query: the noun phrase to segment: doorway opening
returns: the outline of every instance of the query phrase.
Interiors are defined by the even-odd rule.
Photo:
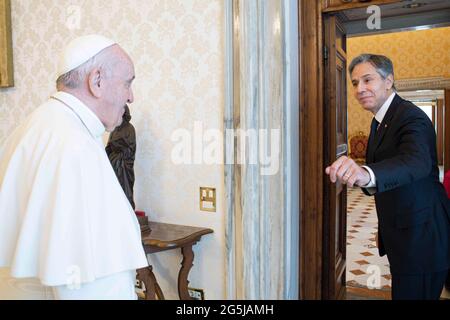
[[[347,20],[343,23],[347,33],[347,59],[348,65],[353,58],[362,53],[373,53],[386,55],[393,60],[396,79],[401,79],[397,92],[402,98],[411,101],[421,108],[430,118],[436,130],[438,157],[442,179],[444,169],[444,134],[445,122],[444,111],[445,97],[444,84],[440,83],[424,87],[410,84],[417,79],[433,79],[449,77],[441,70],[446,70],[445,59],[429,59],[424,48],[429,46],[428,54],[438,56],[440,52],[445,52],[445,42],[434,41],[442,36],[447,38],[450,33],[450,28],[441,20],[439,11],[434,11],[433,5],[443,5],[438,1],[428,1],[429,9],[413,11],[400,3],[380,7],[388,12],[396,12],[396,15],[388,16],[385,29],[367,34],[362,33],[360,17],[361,9],[343,11],[339,14]],[[388,258],[379,256],[377,244],[378,222],[374,198],[365,196],[359,188],[347,188],[346,235],[346,269],[345,282],[347,299],[391,299],[391,278]],[[352,96],[350,84],[347,80],[348,95],[347,124],[349,152],[349,157],[358,156],[355,147],[366,144],[373,115],[363,110]],[[415,26],[412,22],[407,26],[395,26],[395,21],[407,20],[411,16],[426,15],[426,19],[418,19],[419,23]],[[366,160],[357,157],[357,160],[364,162]],[[450,4],[444,9],[449,10]]]
[[[347,42],[352,39],[410,31],[413,33],[422,29],[438,30],[450,26],[450,1],[428,0],[421,1],[421,6],[408,5],[415,1],[378,0],[370,3],[355,1],[326,1],[316,2],[299,0],[300,67],[300,108],[301,138],[300,149],[304,159],[300,163],[300,263],[299,296],[303,299],[345,299],[347,290],[346,276],[347,236],[347,188],[330,183],[323,169],[334,162],[341,155],[349,153],[348,137],[355,133],[348,130],[347,116],[355,114],[352,109],[347,110],[347,65],[352,58],[347,51]],[[412,80],[400,88],[404,91],[412,91],[422,89],[445,89],[446,111],[444,115],[446,123],[450,123],[450,76],[447,72],[437,79],[430,79],[426,86],[421,86],[425,74],[414,80],[410,74],[400,78],[396,67],[397,90],[403,79]],[[368,17],[367,9],[374,2],[381,8],[382,29],[369,32],[366,24]],[[450,145],[446,141],[450,141],[450,126],[444,126],[444,169],[450,167]],[[384,51],[397,47],[397,53],[409,53],[408,44],[401,44],[397,41],[393,44],[379,43]],[[372,117],[367,115],[355,123],[362,124],[360,131],[368,133]],[[434,54],[434,48],[440,45],[440,41],[435,41],[431,49],[423,50],[422,54]],[[422,70],[427,70],[429,63],[425,61],[422,65]],[[389,52],[373,52],[384,54],[391,56]]]
[[[432,122],[436,132],[437,141],[437,153],[439,169],[439,177],[441,182],[443,181],[444,171],[444,136],[445,120],[444,116],[445,96],[445,90],[434,90],[421,88],[420,90],[408,91],[400,91],[399,95],[403,98],[412,102],[425,112]]]

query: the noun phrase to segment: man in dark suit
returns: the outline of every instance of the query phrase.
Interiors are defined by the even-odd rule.
[[[449,170],[444,174],[443,184],[445,188],[447,195],[450,201],[450,170]],[[449,270],[445,284],[446,289],[449,291],[450,291],[450,270]]]
[[[333,183],[337,181],[350,187],[356,185],[362,188],[365,194],[375,196],[378,219],[379,252],[381,256],[387,254],[392,276],[392,299],[439,299],[450,264],[450,203],[439,180],[439,171],[437,163],[436,140],[435,130],[427,115],[411,102],[404,100],[395,93],[393,64],[388,57],[364,53],[353,60],[349,67],[355,97],[364,109],[370,111],[374,116],[371,127],[365,166],[359,166],[351,159],[344,156],[335,161],[326,171]]]

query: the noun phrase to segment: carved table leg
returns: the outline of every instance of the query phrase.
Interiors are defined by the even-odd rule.
[[[189,282],[188,279],[188,275],[193,265],[194,255],[192,248],[193,243],[185,246],[181,248],[182,256],[183,254],[182,266],[179,272],[178,279],[178,290],[179,296],[181,300],[193,300],[189,295],[188,290],[188,286]]]
[[[159,300],[163,300],[165,299],[162,291],[160,287],[152,270],[152,266],[148,266],[150,267],[139,269],[137,271],[137,278],[144,283],[146,291],[145,296],[146,300],[155,300],[156,296]]]

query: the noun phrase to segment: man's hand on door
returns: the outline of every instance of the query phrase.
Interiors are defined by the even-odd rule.
[[[338,159],[330,166],[326,168],[325,173],[330,176],[330,181],[333,183],[339,182],[348,186],[348,187],[352,187],[356,185],[361,187],[367,185],[370,181],[370,175],[367,170],[361,167],[352,159],[345,156],[343,156]]]

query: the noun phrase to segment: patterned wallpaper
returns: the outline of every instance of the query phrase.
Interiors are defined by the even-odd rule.
[[[35,108],[54,92],[54,84],[58,51],[67,41],[78,35],[94,33],[100,33],[115,39],[129,52],[135,63],[137,79],[134,84],[135,102],[130,107],[137,133],[138,152],[135,167],[136,175],[135,198],[138,209],[146,211],[155,221],[210,227],[215,233],[207,236],[193,248],[196,256],[190,278],[191,286],[205,289],[207,299],[221,299],[225,297],[225,277],[224,206],[223,165],[174,165],[171,160],[172,143],[171,138],[172,132],[179,128],[193,129],[195,121],[202,121],[205,130],[212,128],[222,130],[224,103],[224,3],[220,0],[55,0],[12,0],[12,15],[13,43],[16,87],[0,91],[0,142]],[[150,257],[167,298],[177,298],[176,288],[177,272],[181,261],[179,251],[159,253]],[[199,186],[217,187],[217,214],[206,214],[199,211]]]
[[[350,64],[351,60],[358,55],[367,52],[386,55],[393,61],[396,79],[424,78],[435,77],[450,77],[450,27],[446,27],[427,30],[403,32],[369,36],[348,38],[347,47],[348,55],[347,53],[348,64]],[[362,131],[369,135],[372,114],[362,109],[352,94],[351,83],[349,78],[348,85],[348,129],[349,137]]]

